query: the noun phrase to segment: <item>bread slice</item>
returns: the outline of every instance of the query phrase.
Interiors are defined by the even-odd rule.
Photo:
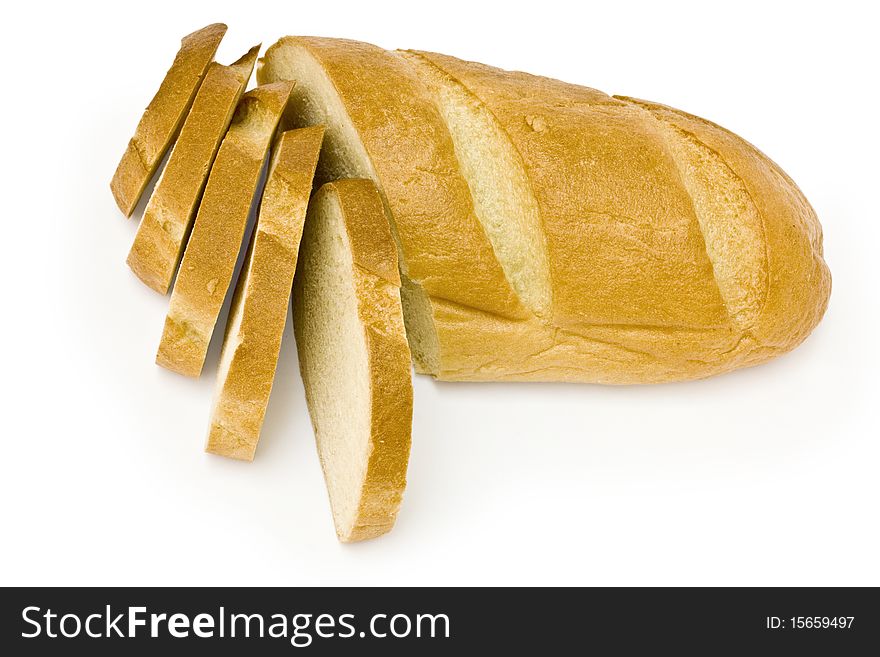
[[[145,210],[127,260],[129,267],[146,285],[163,294],[167,293],[180,260],[204,186],[221,141],[226,133],[238,102],[252,73],[260,47],[256,46],[231,66],[211,64]]]
[[[132,214],[145,188],[175,137],[192,104],[197,91],[227,29],[226,25],[218,23],[209,25],[183,38],[178,52],[158,91],[145,110],[111,181],[111,190],[120,209],[127,217]]]
[[[212,168],[190,238],[187,244],[172,294],[157,357],[157,364],[182,374],[195,377],[200,374],[214,328],[233,275],[265,156],[292,88],[293,82],[282,82],[259,87],[245,94],[240,101],[227,134],[224,138]]]
[[[376,537],[392,529],[404,490],[410,445],[412,406],[411,356],[406,341],[400,295],[397,253],[379,195],[371,182],[364,180],[342,180],[324,185],[314,197],[308,212],[294,285],[293,316],[301,372],[338,537],[345,542]]]
[[[206,452],[248,461],[253,459],[272,387],[283,332],[286,320],[302,231],[323,135],[322,126],[284,132],[276,143],[257,222],[233,299],[221,356]]]

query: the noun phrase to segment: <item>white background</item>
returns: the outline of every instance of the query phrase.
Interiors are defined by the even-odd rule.
[[[878,246],[880,242],[877,18],[866,14],[871,3],[722,3],[452,2],[177,2],[20,4],[2,20],[0,46],[8,73],[0,111],[3,253],[2,458],[0,462],[0,584],[289,584],[880,585],[880,422],[878,418]],[[350,37],[385,46],[433,50],[671,104],[721,123],[759,146],[796,179],[821,217],[834,287],[826,319],[800,349],[767,365],[702,382],[627,388],[556,384],[440,384],[417,377],[409,486],[395,531],[379,540],[348,546],[336,542],[306,409],[289,326],[260,447],[254,464],[228,461],[202,453],[219,345],[215,342],[202,380],[192,382],[153,365],[167,301],[138,283],[124,263],[138,221],[121,217],[107,183],[141,113],[171,62],[181,36],[215,20],[230,26],[217,58],[227,64],[259,40],[267,46],[286,33]]]

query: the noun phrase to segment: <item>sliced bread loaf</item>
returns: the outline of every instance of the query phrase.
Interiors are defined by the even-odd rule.
[[[164,169],[149,200],[127,259],[128,266],[146,285],[163,294],[167,293],[180,260],[204,186],[218,149],[232,119],[233,113],[251,75],[259,50],[257,45],[230,67],[212,63],[200,87]]]
[[[220,360],[216,390],[206,451],[223,456],[245,460],[253,460],[273,383],[282,336],[287,316],[299,246],[323,134],[322,126],[284,132],[276,143],[256,225],[234,295]]]
[[[218,23],[210,25],[184,37],[174,61],[155,95],[144,112],[111,181],[111,190],[120,209],[127,217],[132,214],[145,188],[175,137],[192,104],[197,91],[227,29],[226,25]]]
[[[245,94],[240,101],[227,134],[224,138],[212,168],[172,294],[157,357],[157,364],[182,374],[195,377],[201,372],[214,328],[233,275],[265,157],[293,84],[289,81],[259,87]]]
[[[343,180],[322,186],[309,207],[293,291],[293,317],[301,372],[338,537],[343,542],[373,538],[392,529],[404,490],[410,445],[412,406],[411,367],[402,314],[397,254],[379,194],[371,182],[364,180]]]

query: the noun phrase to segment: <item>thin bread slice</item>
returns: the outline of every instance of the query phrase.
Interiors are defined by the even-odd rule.
[[[338,537],[344,543],[378,536],[392,529],[405,487],[412,418],[412,388],[410,354],[405,335],[396,249],[379,194],[371,182],[364,180],[342,180],[322,186],[309,207],[294,284],[293,319],[302,377]]]
[[[249,461],[253,459],[272,387],[290,299],[299,245],[324,131],[322,126],[284,132],[277,141],[258,219],[233,299],[219,366],[216,390],[206,451],[219,455]]]
[[[233,275],[265,156],[294,83],[288,81],[256,88],[243,96],[216,157],[184,255],[173,291],[157,356],[157,363],[166,368],[188,376],[198,377],[204,363],[211,337]]]
[[[145,188],[175,137],[192,104],[199,87],[227,29],[226,25],[216,22],[182,38],[179,51],[158,90],[144,112],[111,181],[111,190],[119,208],[128,217],[132,214]]]
[[[256,46],[231,66],[212,63],[199,90],[145,211],[127,259],[128,265],[141,281],[161,294],[167,294],[180,260],[204,186],[218,149],[232,119],[234,112],[253,70],[260,46]]]

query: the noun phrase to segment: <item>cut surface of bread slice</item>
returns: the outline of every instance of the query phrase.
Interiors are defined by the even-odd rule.
[[[213,331],[233,275],[265,157],[291,89],[292,81],[262,86],[248,92],[240,100],[228,132],[224,138],[211,171],[191,234],[185,250],[173,291],[156,360],[159,365],[185,375],[197,377],[201,372]]]
[[[183,38],[178,52],[158,91],[147,107],[118,165],[111,182],[111,190],[121,211],[128,217],[132,214],[145,188],[175,137],[192,104],[197,91],[227,29],[226,25],[218,23],[209,25]]]
[[[128,265],[141,281],[158,292],[167,294],[180,260],[204,186],[218,149],[232,119],[233,114],[252,72],[260,47],[256,46],[230,67],[212,63],[198,91],[165,167],[149,200],[127,259]]]
[[[380,535],[392,529],[405,487],[410,444],[412,409],[411,358],[405,335],[396,249],[379,195],[371,182],[364,180],[343,180],[324,185],[312,199],[305,227],[293,292],[294,326],[301,371],[321,464],[324,472],[337,534],[341,542],[356,541]]]
[[[262,198],[258,219],[233,299],[221,356],[206,452],[243,460],[253,460],[272,387],[287,314],[302,231],[323,135],[323,127],[318,126],[282,133],[274,148],[267,182]]]

